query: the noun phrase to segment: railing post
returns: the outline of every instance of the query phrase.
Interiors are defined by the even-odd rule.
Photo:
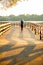
[[[35,32],[35,36],[36,34],[36,28],[34,30]]]
[[[30,24],[30,29],[31,27],[31,22]]]
[[[40,41],[41,39],[41,26],[40,28]]]
[[[33,25],[32,27],[32,32],[33,30]]]

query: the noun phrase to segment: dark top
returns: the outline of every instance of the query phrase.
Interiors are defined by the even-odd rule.
[[[21,27],[23,27],[23,20],[21,20]]]

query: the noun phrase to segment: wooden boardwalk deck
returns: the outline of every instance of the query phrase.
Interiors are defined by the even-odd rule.
[[[29,28],[24,28],[23,32],[20,31],[20,27],[15,27],[13,26],[10,31],[7,31],[9,32],[2,34],[4,35],[0,37],[0,65],[43,65],[43,41],[38,40],[36,39],[34,34],[33,34]]]

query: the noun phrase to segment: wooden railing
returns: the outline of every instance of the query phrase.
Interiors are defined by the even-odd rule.
[[[43,25],[34,23],[30,23],[30,27],[33,32],[34,30],[35,35],[37,35],[38,33],[40,40],[43,38]]]
[[[1,35],[5,32],[9,30],[11,26],[11,23],[7,23],[9,22],[2,24],[0,24],[0,35]]]

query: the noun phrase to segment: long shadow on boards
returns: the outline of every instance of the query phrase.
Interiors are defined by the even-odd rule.
[[[3,61],[12,60],[7,64],[10,65],[15,65],[15,64],[19,65],[23,65],[27,63],[28,62],[30,62],[35,59],[41,56],[42,54],[43,56],[43,48],[38,49],[34,49],[36,46],[37,45],[31,42],[33,44],[29,44],[25,46],[21,46],[14,48],[14,50],[22,48],[24,48],[23,51],[22,50],[19,54],[6,57],[0,59],[0,62],[5,62]],[[30,42],[30,41],[29,40],[29,42]],[[31,55],[32,54],[34,55]]]

